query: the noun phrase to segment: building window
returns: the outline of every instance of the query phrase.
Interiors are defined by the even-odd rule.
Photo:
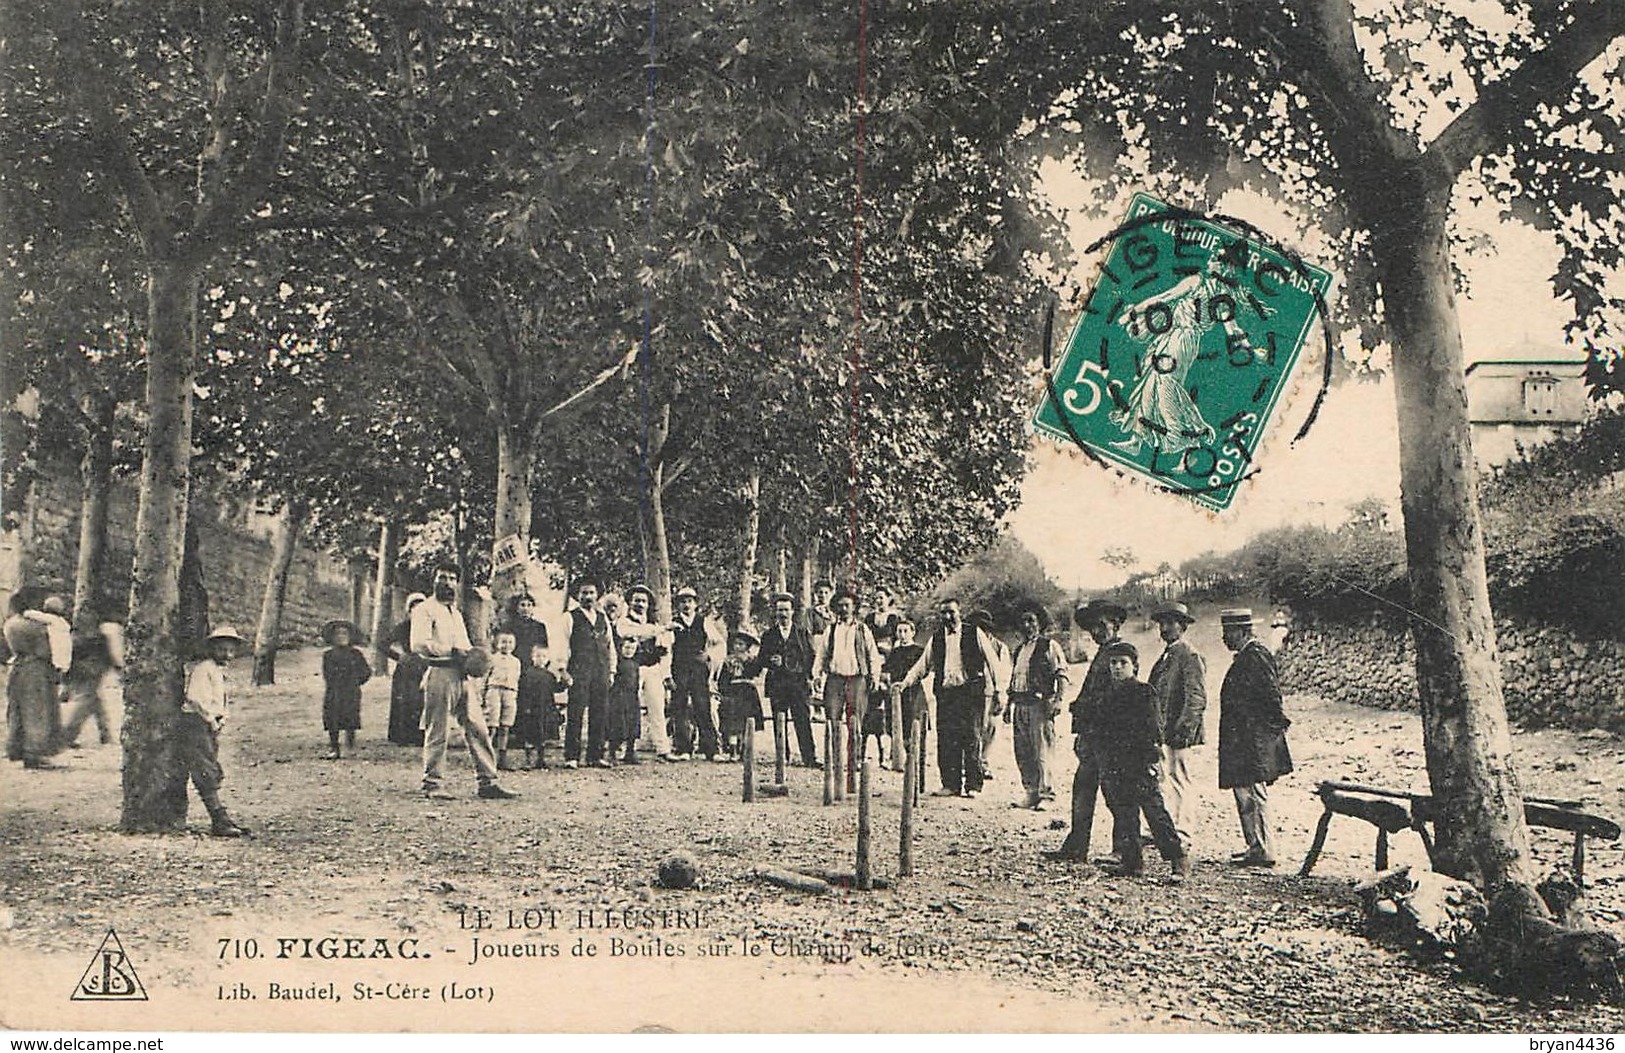
[[[1549,416],[1555,413],[1558,400],[1558,379],[1548,375],[1534,375],[1525,380],[1523,386],[1524,409],[1532,416]]]

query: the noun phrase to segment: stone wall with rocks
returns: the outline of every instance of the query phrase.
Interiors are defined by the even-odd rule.
[[[253,640],[272,552],[271,518],[226,501],[196,500],[193,510],[200,515],[199,540],[212,625],[230,624]],[[0,603],[21,583],[39,584],[71,600],[79,541],[80,489],[76,472],[65,466],[45,474],[33,487],[17,541],[20,552],[0,584]],[[281,629],[283,647],[319,642],[321,626],[329,619],[349,616],[352,591],[347,567],[332,556],[300,545],[292,567]],[[121,620],[128,597],[133,560],[138,491],[137,478],[116,479],[109,500],[108,547],[99,607]]]
[[[1497,632],[1508,714],[1513,722],[1526,727],[1559,726],[1579,730],[1596,728],[1625,734],[1625,639],[1582,639],[1570,631],[1546,625],[1498,619]],[[1283,690],[1379,708],[1415,710],[1418,704],[1414,663],[1415,650],[1409,630],[1383,615],[1356,622],[1310,622],[1297,624],[1279,656]]]

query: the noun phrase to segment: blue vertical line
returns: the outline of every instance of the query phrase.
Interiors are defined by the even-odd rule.
[[[643,286],[643,334],[639,368],[642,421],[639,500],[641,525],[645,533],[644,544],[640,546],[641,580],[647,581],[649,572],[648,561],[649,535],[652,530],[650,489],[652,476],[649,454],[650,430],[649,374],[652,353],[652,282],[645,282]],[[645,152],[646,170],[646,236],[643,257],[645,274],[652,274],[655,195],[653,140],[655,128],[655,84],[656,0],[650,0],[647,45],[648,51],[646,89],[647,118]]]

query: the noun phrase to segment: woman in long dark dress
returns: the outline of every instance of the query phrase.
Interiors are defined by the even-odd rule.
[[[341,759],[340,732],[344,733],[345,744],[353,755],[355,748],[355,732],[360,729],[362,687],[371,677],[371,669],[360,649],[354,645],[355,627],[348,621],[330,623],[324,635],[332,647],[323,655],[322,672],[324,683],[323,724],[329,738],[328,759]]]
[[[421,592],[408,596],[406,617],[394,627],[389,638],[388,653],[396,662],[391,684],[391,703],[387,737],[391,743],[407,746],[422,746],[423,734],[420,724],[424,705],[422,683],[427,667],[423,659],[413,654],[410,645],[410,625],[413,608],[426,598]]]
[[[52,663],[49,632],[44,623],[25,616],[24,611],[39,608],[43,592],[35,587],[24,587],[11,596],[10,615],[0,630],[11,666],[7,687],[8,759],[22,761],[25,768],[40,770],[60,767],[48,759],[60,749],[60,713],[57,698],[57,677]]]

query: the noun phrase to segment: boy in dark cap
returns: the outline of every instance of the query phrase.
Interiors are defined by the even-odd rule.
[[[1105,795],[1114,820],[1113,841],[1121,857],[1113,872],[1120,875],[1137,875],[1142,871],[1140,817],[1144,812],[1158,850],[1171,865],[1176,882],[1190,876],[1190,862],[1162,798],[1159,777],[1162,738],[1160,718],[1151,686],[1137,678],[1139,668],[1137,648],[1127,641],[1117,639],[1103,648],[1111,680],[1096,716],[1102,782],[1110,791]]]

